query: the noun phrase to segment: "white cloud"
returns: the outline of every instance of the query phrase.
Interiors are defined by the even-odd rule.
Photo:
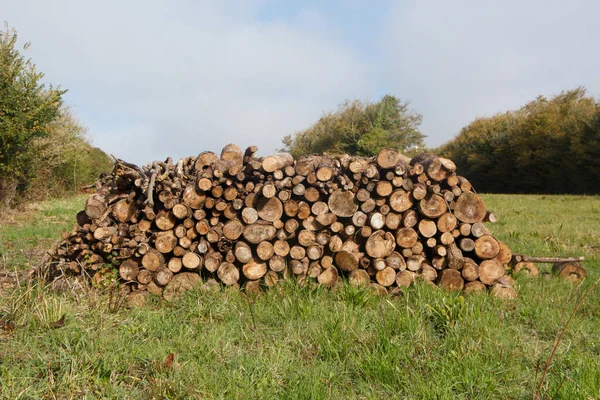
[[[177,3],[165,1],[123,1],[112,0],[98,3],[75,1],[27,1],[6,3],[9,12],[2,16],[17,29],[22,39],[33,41],[30,55],[50,80],[70,89],[67,99],[88,125],[95,144],[123,158],[143,163],[159,158],[186,156],[205,150],[217,151],[229,141],[243,145],[257,144],[263,153],[269,153],[281,146],[282,135],[307,126],[319,116],[322,110],[334,107],[346,97],[362,96],[369,88],[367,68],[351,50],[341,45],[324,30],[323,17],[312,9],[289,21],[260,22],[255,18],[260,2],[246,2],[242,8],[236,1],[213,6],[219,2]]]
[[[582,85],[588,88],[590,94],[600,94],[600,76],[594,72],[600,70],[600,57],[595,49],[600,41],[600,3],[594,0],[569,2],[541,0],[524,1],[508,0],[495,2],[463,0],[454,2],[440,1],[420,1],[398,2],[388,16],[383,37],[386,54],[386,75],[393,91],[413,100],[413,106],[424,114],[423,131],[429,136],[428,143],[437,145],[449,139],[477,116],[489,115],[516,108],[533,99],[539,94],[550,95]]]

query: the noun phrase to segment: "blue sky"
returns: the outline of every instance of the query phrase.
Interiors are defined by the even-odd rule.
[[[226,143],[257,144],[262,155],[276,151],[284,135],[301,130],[317,120],[323,111],[335,109],[345,98],[377,99],[387,92],[411,103],[412,108],[424,115],[422,127],[428,145],[436,146],[450,139],[474,118],[517,108],[541,94],[549,96],[577,86],[586,86],[590,95],[600,96],[600,23],[600,1],[589,0],[419,1],[297,1],[269,0],[225,1],[110,0],[91,2],[76,0],[0,0],[0,19],[17,29],[21,40],[33,43],[27,53],[45,74],[48,81],[68,89],[66,101],[87,128],[94,144],[120,157],[141,164],[168,156],[182,157],[208,150],[219,151]]]

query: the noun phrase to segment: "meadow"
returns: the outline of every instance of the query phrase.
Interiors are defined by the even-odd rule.
[[[532,399],[557,335],[581,293],[600,278],[600,196],[483,195],[488,207],[498,215],[500,221],[488,227],[516,253],[535,255],[584,256],[588,278],[579,287],[544,273],[539,279],[517,276],[518,300],[500,300],[486,294],[465,296],[419,283],[395,297],[378,297],[368,290],[344,285],[336,291],[289,282],[257,297],[218,288],[191,291],[172,304],[154,298],[146,306],[129,310],[121,306],[119,297],[109,288],[56,293],[38,283],[26,281],[27,272],[61,233],[74,225],[76,212],[82,208],[85,197],[49,201],[30,206],[26,211],[3,216],[0,221],[0,320],[14,322],[10,329],[0,329],[0,398],[11,399],[130,399],[467,399]],[[559,345],[540,392],[543,398],[570,399],[600,399],[600,289],[592,291],[574,316]],[[542,272],[550,272],[550,265],[540,265]],[[65,314],[64,324],[55,324]]]

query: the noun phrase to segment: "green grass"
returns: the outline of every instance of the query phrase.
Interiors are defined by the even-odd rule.
[[[301,288],[291,282],[251,300],[235,290],[200,290],[186,293],[176,304],[154,300],[144,308],[115,310],[109,292],[54,293],[35,285],[24,284],[0,298],[0,319],[10,317],[18,324],[13,333],[0,333],[0,398],[111,398],[334,399],[513,399],[530,398],[540,376],[535,371],[547,358],[573,287],[565,281],[517,277],[519,300],[506,302],[486,295],[464,297],[423,285],[414,286],[399,297],[379,298],[367,291],[345,285],[336,292],[313,287]],[[485,195],[487,206],[499,215],[500,221],[491,227],[495,235],[506,242],[517,252],[539,255],[584,255],[590,278],[583,284],[588,286],[599,277],[600,256],[600,197]],[[559,399],[600,399],[600,296],[596,290],[576,315],[564,338],[549,373],[544,393]],[[38,249],[74,223],[74,212],[82,206],[82,197],[70,201],[45,203],[15,224],[1,227],[0,244],[5,269],[23,269],[32,261],[18,254]],[[67,317],[65,327],[54,329],[48,326],[65,312]],[[165,358],[173,352],[174,364],[165,368]]]

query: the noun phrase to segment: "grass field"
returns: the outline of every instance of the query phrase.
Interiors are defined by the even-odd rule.
[[[14,289],[6,275],[22,277],[63,229],[69,229],[85,198],[42,203],[24,213],[5,217],[0,228],[0,274],[4,273],[5,286],[0,293],[0,319],[15,320],[14,332],[0,331],[0,399],[74,398],[186,399],[190,398],[255,399],[530,399],[561,324],[564,311],[573,307],[573,286],[558,279],[534,279],[517,277],[519,298],[513,301],[499,300],[485,294],[465,297],[423,285],[414,286],[396,298],[377,298],[368,291],[345,286],[335,292],[290,284],[251,300],[235,290],[191,291],[173,305],[155,300],[147,307],[130,310],[114,307],[115,299],[107,292],[54,293],[42,287],[22,282]],[[589,277],[582,286],[589,287],[600,275],[600,197],[485,195],[486,204],[498,214],[500,222],[490,227],[498,238],[507,242],[515,252],[538,255],[585,255]],[[572,399],[600,399],[600,290],[595,290],[576,314],[560,345],[542,391],[545,398]],[[65,312],[67,320],[62,328],[50,327]],[[165,361],[171,353],[175,356],[172,365]]]

